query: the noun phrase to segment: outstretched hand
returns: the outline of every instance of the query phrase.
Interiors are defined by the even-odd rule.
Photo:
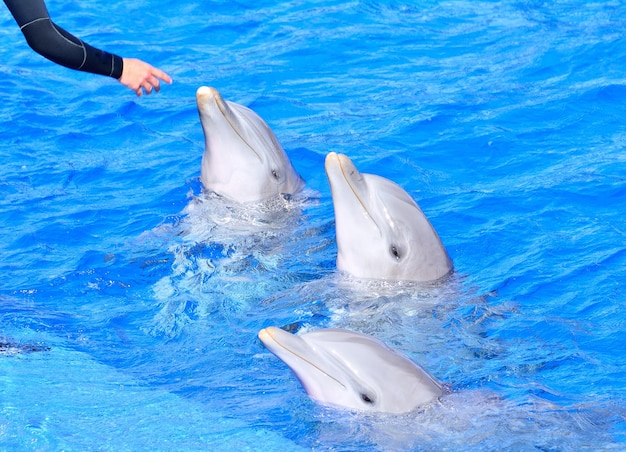
[[[133,58],[123,58],[123,70],[119,82],[132,90],[140,97],[144,90],[148,95],[154,90],[158,92],[160,89],[160,80],[171,84],[172,80],[169,75],[162,71],[141,60]]]

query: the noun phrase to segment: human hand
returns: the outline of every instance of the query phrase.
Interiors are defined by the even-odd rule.
[[[139,97],[145,91],[147,95],[151,93],[153,89],[158,92],[160,89],[160,83],[159,79],[171,84],[172,80],[169,75],[162,71],[141,60],[133,58],[123,58],[123,68],[121,77],[118,79],[120,83],[134,91]]]

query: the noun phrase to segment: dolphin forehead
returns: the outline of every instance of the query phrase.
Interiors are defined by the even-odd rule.
[[[394,375],[398,375],[397,371],[402,370],[402,375],[417,374],[422,375],[425,371],[415,363],[374,337],[357,332],[343,329],[326,328],[306,333],[299,337],[316,350],[325,350],[328,354],[332,355],[355,373],[363,376],[370,375],[372,379],[388,378],[393,381]],[[384,372],[383,369],[394,372]]]

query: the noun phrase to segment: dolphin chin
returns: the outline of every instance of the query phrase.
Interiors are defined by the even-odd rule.
[[[347,156],[331,152],[326,156],[325,167],[331,190],[335,214],[337,249],[337,268],[360,278],[414,281],[435,281],[450,273],[453,268],[452,262],[438,235],[415,201],[397,184],[380,176],[360,173]]]
[[[205,147],[201,167],[201,181],[205,189],[240,203],[261,201],[279,195],[293,195],[303,188],[304,182],[294,169],[288,157],[268,125],[254,112],[245,106],[224,100],[218,91],[214,88],[203,86],[196,91],[197,107],[205,138]]]
[[[444,394],[443,385],[415,363],[371,336],[343,329],[322,329],[297,336],[275,327],[269,327],[259,332],[258,337],[270,351],[290,367],[310,397],[322,403],[362,411],[379,412],[399,414],[408,412],[431,403]]]

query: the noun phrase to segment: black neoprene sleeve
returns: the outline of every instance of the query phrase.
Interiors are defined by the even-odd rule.
[[[108,76],[118,79],[121,77],[123,66],[122,57],[92,47],[55,24],[50,18],[44,0],[4,0],[4,2],[20,27],[30,47],[39,54],[56,63],[72,69]]]

